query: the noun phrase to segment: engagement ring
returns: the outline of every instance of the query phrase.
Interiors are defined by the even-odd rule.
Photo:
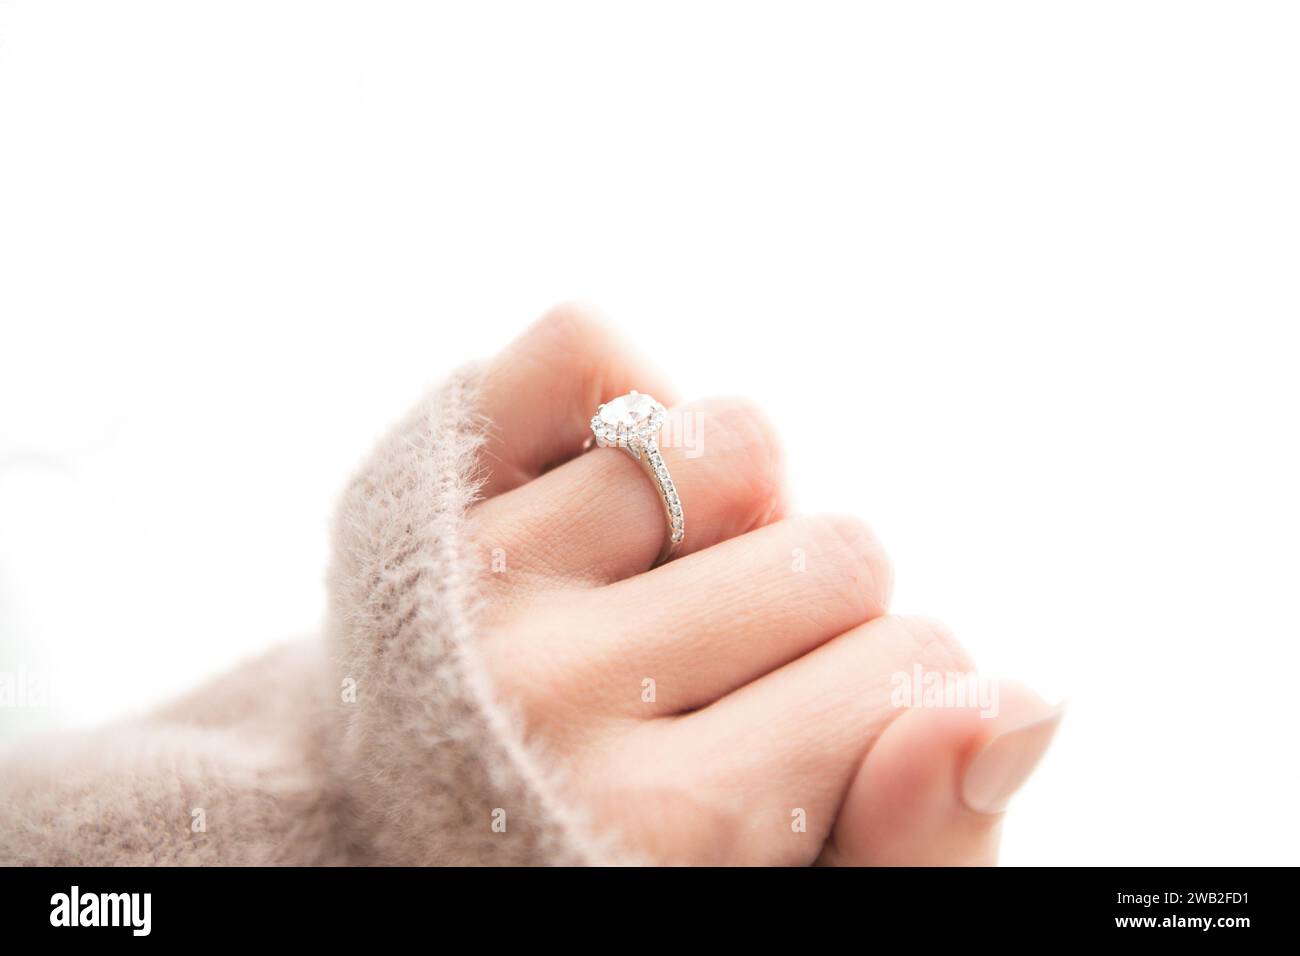
[[[600,405],[590,424],[597,447],[620,447],[640,463],[660,496],[667,524],[665,540],[656,565],[669,560],[679,549],[684,538],[684,518],[680,501],[658,446],[657,437],[666,417],[665,407],[651,397],[634,390]]]

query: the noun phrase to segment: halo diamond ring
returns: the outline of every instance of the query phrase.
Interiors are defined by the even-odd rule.
[[[656,564],[662,564],[676,553],[684,539],[684,518],[680,500],[658,446],[658,434],[666,418],[666,411],[663,405],[650,396],[633,390],[601,405],[591,420],[591,428],[597,447],[620,447],[640,463],[659,495],[663,505],[668,532]]]

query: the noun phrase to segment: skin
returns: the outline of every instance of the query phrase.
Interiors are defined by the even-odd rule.
[[[1002,683],[997,717],[962,708],[899,708],[890,700],[891,676],[919,665],[928,671],[971,672],[973,663],[947,630],[934,621],[888,614],[894,571],[869,526],[853,516],[788,514],[780,444],[768,420],[749,400],[728,397],[680,402],[670,383],[587,307],[567,304],[551,311],[487,365],[483,408],[492,423],[485,452],[488,475],[472,516],[478,548],[506,555],[506,572],[485,574],[487,637],[480,651],[500,694],[517,705],[531,739],[563,762],[572,799],[646,858],[661,863],[769,865],[974,865],[995,863],[1003,808],[1050,742],[1061,714],[1026,688]],[[688,522],[681,555],[652,569],[665,533],[661,505],[649,481],[629,455],[608,448],[581,453],[598,404],[635,388],[702,427],[700,453],[663,447]],[[643,699],[644,679],[655,680],[655,700]],[[795,548],[803,555],[803,571],[793,572]]]

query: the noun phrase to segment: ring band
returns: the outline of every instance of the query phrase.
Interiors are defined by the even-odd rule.
[[[658,434],[665,420],[665,407],[650,396],[633,390],[601,405],[591,420],[591,428],[597,447],[620,447],[640,464],[658,493],[664,509],[666,532],[663,546],[655,564],[661,564],[673,557],[680,548],[685,536],[684,517],[679,497],[658,446]]]

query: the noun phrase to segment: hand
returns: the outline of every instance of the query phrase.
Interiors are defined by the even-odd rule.
[[[971,660],[943,627],[930,620],[888,615],[893,570],[867,525],[849,516],[787,516],[779,443],[767,419],[746,399],[718,398],[677,405],[669,384],[584,309],[567,305],[543,318],[488,366],[483,381],[485,410],[493,425],[484,456],[490,473],[473,516],[485,565],[487,638],[480,652],[499,694],[518,708],[530,739],[565,767],[569,795],[598,825],[620,833],[630,849],[655,862],[697,864],[978,864],[995,862],[1002,809],[1049,745],[1061,713],[1022,687],[1001,685],[997,717],[983,717],[976,708],[900,709],[891,695],[896,674],[971,672]],[[688,531],[680,557],[652,570],[665,533],[660,499],[630,456],[610,448],[581,453],[596,406],[634,388],[671,406],[693,442],[667,442],[662,451],[683,502]]]

